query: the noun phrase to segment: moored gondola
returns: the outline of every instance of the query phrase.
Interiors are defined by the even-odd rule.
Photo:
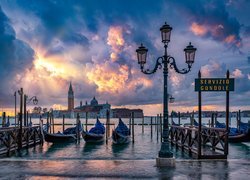
[[[112,135],[112,139],[114,144],[125,144],[130,142],[130,131],[129,129],[124,123],[121,119],[119,119],[119,123],[115,129],[114,131],[113,129]]]
[[[57,133],[49,133],[50,124],[48,123],[43,126],[43,132],[45,141],[53,143],[64,143],[75,142],[77,140],[76,133],[76,129],[79,128],[79,132],[81,129],[80,124],[73,128],[69,128],[72,130],[70,131],[66,129],[62,134],[60,131]]]
[[[229,134],[228,138],[229,142],[234,143],[246,142],[250,142],[250,128],[249,123],[245,123],[241,122],[239,124],[239,129],[233,127],[229,127]],[[217,128],[226,128],[226,125],[223,123],[221,123],[217,121],[216,122],[215,124]]]
[[[84,131],[84,129],[82,132],[82,136],[85,141],[85,142],[94,143],[99,143],[104,141],[105,132],[105,128],[103,124],[100,122],[98,118],[97,118],[95,126],[88,131]]]

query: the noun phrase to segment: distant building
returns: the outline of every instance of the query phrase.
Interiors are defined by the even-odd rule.
[[[105,118],[106,116],[107,110],[110,111],[111,109],[111,105],[107,102],[104,104],[99,104],[95,97],[94,96],[89,105],[86,100],[85,106],[84,104],[83,106],[82,101],[80,102],[80,106],[77,107],[73,110],[77,113],[79,113],[80,117],[86,117],[86,113],[87,113],[89,118],[96,118],[97,116],[101,118]]]
[[[129,118],[131,117],[131,113],[134,112],[134,117],[137,118],[141,118],[145,115],[143,115],[143,110],[139,109],[135,109],[119,108],[114,108],[116,109],[112,109],[113,118]]]
[[[68,92],[68,111],[70,111],[74,109],[74,94],[71,82],[70,83],[70,84]]]
[[[82,101],[80,101],[80,105],[76,107],[74,107],[74,92],[72,86],[72,85],[70,82],[68,93],[68,109],[66,110],[55,110],[54,109],[53,114],[55,118],[61,118],[64,114],[65,118],[76,118],[77,116],[77,114],[79,114],[81,118],[86,118],[86,116],[89,118],[94,118],[98,117],[102,118],[106,118],[107,109],[109,111],[111,111],[111,105],[107,102],[104,104],[99,104],[95,97],[94,96],[89,105],[86,100],[85,106],[84,104],[83,106]],[[110,115],[112,115],[111,112]]]

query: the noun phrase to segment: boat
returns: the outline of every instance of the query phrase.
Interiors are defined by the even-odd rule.
[[[250,127],[249,123],[245,123],[241,122],[239,124],[239,129],[233,127],[229,127],[229,134],[228,138],[229,142],[234,143],[246,142],[250,142]],[[221,123],[217,121],[216,120],[215,125],[218,128],[226,128],[226,127],[225,123]]]
[[[82,127],[77,125],[77,126],[73,128],[69,128],[72,129],[74,129],[74,131],[68,131],[67,129],[62,133],[59,131],[56,133],[49,133],[50,124],[48,123],[43,126],[43,132],[45,141],[53,143],[64,143],[75,142],[77,139],[76,134],[76,130],[78,127],[80,131],[81,128]],[[67,130],[68,132],[67,134]]]
[[[113,129],[112,135],[112,139],[114,144],[125,144],[130,142],[130,131],[129,129],[120,118],[119,121],[119,122],[116,128],[115,129],[114,131]]]
[[[175,123],[173,119],[172,121],[172,125],[176,126],[180,126],[180,124]]]
[[[86,131],[82,130],[82,136],[86,143],[87,142],[94,143],[98,143],[99,141],[99,143],[104,141],[105,132],[105,128],[103,124],[100,122],[98,118],[97,118],[96,122],[94,127],[93,127],[88,131]]]

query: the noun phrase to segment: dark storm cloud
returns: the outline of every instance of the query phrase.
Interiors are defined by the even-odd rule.
[[[29,45],[22,41],[16,38],[15,32],[10,23],[9,20],[4,13],[0,6],[0,45],[1,43],[0,50],[0,75],[1,79],[0,98],[0,105],[5,104],[10,104],[10,99],[5,97],[7,96],[7,97],[14,92],[15,88],[17,88],[15,84],[13,86],[12,82],[14,78],[17,74],[22,72],[27,68],[31,67],[33,59],[34,53],[33,49],[31,49]]]
[[[244,29],[244,35],[248,37],[250,37],[250,26],[245,26]]]
[[[40,0],[32,1],[20,0],[15,1],[21,9],[31,12],[35,15],[41,19],[44,27],[40,27],[39,29],[46,32],[42,32],[41,36],[45,35],[43,41],[43,45],[48,45],[51,39],[56,36],[62,40],[69,40],[69,34],[73,33],[75,35],[71,37],[71,41],[79,42],[79,39],[75,36],[82,28],[86,26],[88,30],[96,33],[102,27],[100,21],[110,25],[114,24],[118,25],[125,21],[133,19],[136,23],[140,24],[145,23],[144,18],[141,17],[149,18],[152,13],[158,12],[161,8],[163,1],[159,1],[152,3],[152,1],[143,1],[143,3],[139,0],[116,1],[114,0],[99,0],[98,2],[90,0],[63,0],[65,1],[57,0]]]
[[[206,28],[206,32],[202,36],[206,37],[210,37],[220,42],[223,42],[231,48],[237,49],[242,46],[242,40],[240,36],[240,30],[241,26],[236,18],[230,16],[226,8],[227,1],[223,0],[199,0],[195,1],[191,0],[187,0],[185,1],[172,1],[173,4],[177,5],[178,8],[185,13],[186,17],[190,23],[195,23]]]

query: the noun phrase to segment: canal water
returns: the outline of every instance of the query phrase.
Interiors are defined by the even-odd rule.
[[[172,150],[176,159],[176,168],[159,168],[155,166],[155,159],[161,146],[160,137],[157,142],[157,134],[155,126],[153,126],[153,136],[151,139],[151,130],[150,125],[144,125],[144,134],[141,125],[135,125],[135,143],[130,143],[126,145],[114,145],[110,138],[107,144],[86,144],[82,138],[79,144],[72,143],[70,144],[53,144],[45,142],[43,146],[39,145],[33,148],[23,150],[18,154],[14,154],[10,157],[0,157],[0,179],[41,179],[45,178],[54,179],[67,179],[71,178],[78,179],[108,179],[112,178],[117,179],[206,179],[248,179],[250,175],[250,143],[246,143],[230,144],[228,160],[223,160],[217,161],[207,160],[199,161],[191,158],[187,154],[173,148]],[[66,119],[64,123],[75,124],[75,119]],[[62,130],[62,126],[55,126],[55,132]],[[89,119],[87,123],[94,124],[95,119]],[[62,119],[55,119],[55,123],[62,123]],[[150,119],[145,117],[145,123],[150,124]],[[117,124],[117,119],[111,119],[111,123]],[[141,123],[142,119],[136,119],[135,124]],[[189,123],[189,120],[182,120],[181,123]],[[38,123],[38,120],[34,119],[33,124]],[[81,119],[81,123],[85,124],[85,119]],[[111,125],[111,130],[114,129],[115,125]],[[100,120],[105,124],[105,119]],[[128,118],[123,120],[128,123]],[[248,120],[243,118],[243,122]],[[235,125],[234,120],[231,125]],[[90,129],[92,125],[87,127]],[[218,119],[222,122],[223,120]],[[67,126],[72,127],[73,125]]]

